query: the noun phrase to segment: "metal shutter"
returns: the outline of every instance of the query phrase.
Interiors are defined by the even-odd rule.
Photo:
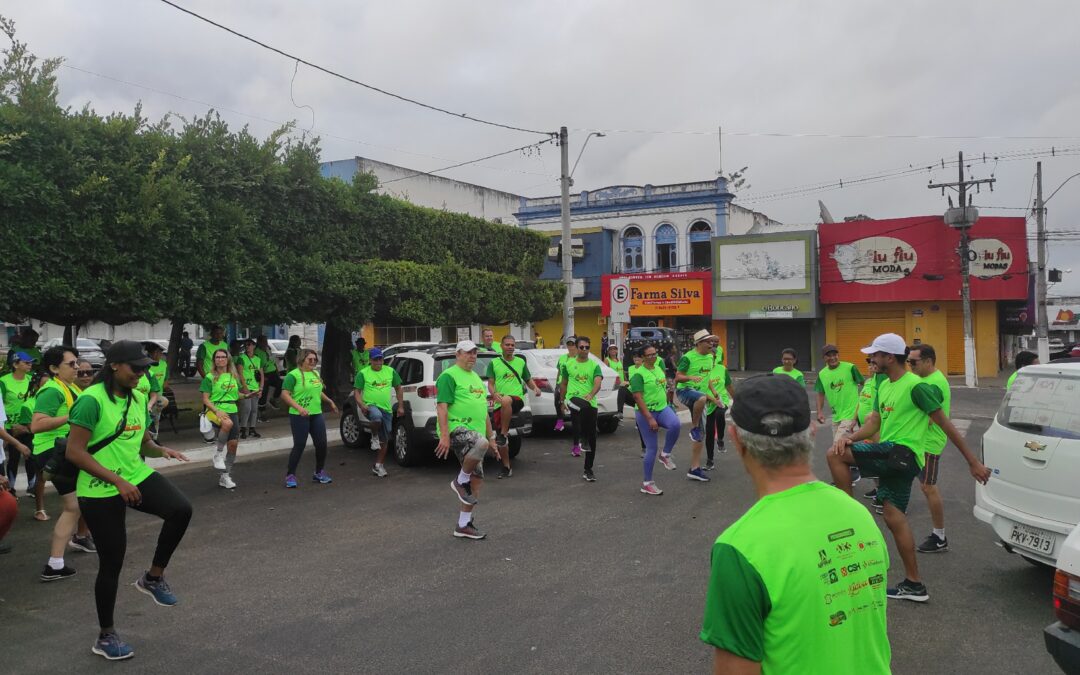
[[[838,315],[836,343],[840,351],[841,358],[859,365],[861,370],[866,370],[862,366],[865,362],[865,357],[861,354],[860,349],[869,345],[878,336],[885,333],[895,333],[905,337],[905,317],[903,309],[891,311],[879,311],[872,313],[860,313],[856,316]]]

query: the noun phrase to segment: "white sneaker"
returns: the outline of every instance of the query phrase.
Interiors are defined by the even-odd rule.
[[[670,454],[666,455],[661,453],[658,456],[658,461],[663,465],[665,469],[670,470],[675,470],[677,467]]]
[[[214,469],[221,471],[226,470],[225,459],[226,450],[223,448],[221,451],[215,450],[212,461]]]
[[[219,480],[219,486],[228,489],[234,489],[236,486],[229,473],[222,473]]]
[[[383,464],[375,464],[372,469],[372,473],[376,476],[381,478],[389,475],[385,468]]]
[[[370,448],[373,450],[379,450],[381,447],[380,441],[378,435],[372,433],[371,437]]]

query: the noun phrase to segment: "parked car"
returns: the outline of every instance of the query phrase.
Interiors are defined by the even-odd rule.
[[[384,359],[388,359],[396,354],[408,351],[424,351],[436,347],[439,343],[427,341],[416,341],[412,342],[407,342],[397,343],[383,348]]]
[[[284,370],[284,359],[285,353],[288,347],[288,339],[268,339],[267,342],[270,348],[270,355],[275,361],[279,371]]]
[[[1080,673],[1080,527],[1076,527],[1067,537],[1061,547],[1054,578],[1052,595],[1054,611],[1057,621],[1044,629],[1044,641],[1047,650],[1065,673]]]
[[[1065,541],[1080,520],[1080,409],[1080,362],[1030,366],[1022,370],[1004,399],[990,427],[982,439],[982,460],[993,472],[987,485],[977,485],[974,516],[990,525],[1004,549],[1033,562],[1055,566]]]
[[[559,416],[555,408],[555,389],[557,381],[557,364],[559,357],[568,353],[563,349],[532,349],[519,352],[525,357],[530,372],[542,392],[540,397],[528,396],[532,409],[534,429],[550,430]],[[598,431],[602,433],[613,433],[618,427],[620,421],[617,415],[618,393],[615,387],[616,372],[591,353],[589,358],[600,363],[603,378],[600,392],[597,397],[598,409]]]
[[[96,370],[100,369],[105,363],[105,352],[112,344],[111,340],[100,338],[78,337],[74,346],[78,350],[80,358],[85,359],[91,363],[92,367]],[[63,338],[51,338],[39,347],[43,352],[49,348],[65,344]]]
[[[438,439],[436,428],[436,382],[440,374],[455,363],[456,355],[452,347],[440,345],[425,351],[401,351],[385,362],[397,371],[402,381],[406,414],[400,418],[395,415],[391,448],[398,463],[403,466],[416,465],[431,458]],[[370,431],[361,423],[365,421],[351,395],[343,408],[340,423],[342,443],[351,448],[369,447]],[[532,411],[527,397],[524,408],[512,417],[509,433],[509,454],[515,458],[521,450],[523,437],[532,431]],[[475,371],[483,377],[494,354],[480,353],[477,358]],[[392,402],[395,406],[400,404],[392,393]]]

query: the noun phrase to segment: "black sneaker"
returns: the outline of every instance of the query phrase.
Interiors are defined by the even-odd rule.
[[[917,548],[917,551],[923,553],[935,553],[948,551],[948,546],[947,537],[943,539],[932,532]]]
[[[464,484],[458,483],[457,479],[453,479],[450,484],[452,489],[458,497],[459,501],[466,505],[476,505],[478,502],[476,498],[472,496],[471,485],[468,483]]]
[[[512,469],[510,468],[503,467],[497,476],[498,479],[508,478],[512,477]]]
[[[863,498],[870,500],[876,500],[878,491],[877,487],[863,494]]]
[[[261,434],[257,432],[254,428],[250,428],[252,429],[249,429],[249,436],[252,438],[261,438],[262,436]]]
[[[596,482],[596,477],[592,470],[585,469],[582,476],[585,481],[590,482]]]
[[[709,461],[702,467],[704,471],[711,471],[715,469],[715,465],[713,461]]]
[[[247,429],[245,428],[240,430],[239,435],[239,439],[243,440],[247,438],[248,434]]]
[[[496,434],[496,445],[499,447],[506,447],[508,444],[508,440],[507,436],[500,433]]]
[[[457,538],[464,538],[476,540],[484,539],[486,534],[478,530],[471,522],[464,527],[456,527],[452,535]]]
[[[924,584],[917,582],[913,582],[905,579],[895,587],[887,589],[887,598],[907,600],[918,602],[927,602],[929,599],[928,591]]]
[[[850,470],[851,476],[851,485],[854,486],[861,480],[861,473],[860,469],[856,466],[852,466]]]
[[[76,570],[67,566],[66,565],[59,570],[54,569],[47,565],[46,564],[40,576],[41,581],[46,582],[66,579],[76,575]]]

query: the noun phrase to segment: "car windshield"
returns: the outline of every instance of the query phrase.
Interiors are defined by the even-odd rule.
[[[1062,373],[1030,373],[1020,372],[997,413],[997,420],[1002,425],[1015,430],[1037,433],[1044,436],[1060,438],[1080,439],[1080,409],[1076,404],[1080,391],[1080,374],[1075,375]]]
[[[488,352],[483,352],[478,354],[476,363],[474,370],[481,378],[487,380],[486,376],[490,362],[498,355]],[[434,365],[434,374],[436,380],[442,372],[456,364],[456,356],[453,354],[435,356]]]
[[[268,339],[268,343],[273,351],[285,351],[288,346],[288,340],[272,339]]]

